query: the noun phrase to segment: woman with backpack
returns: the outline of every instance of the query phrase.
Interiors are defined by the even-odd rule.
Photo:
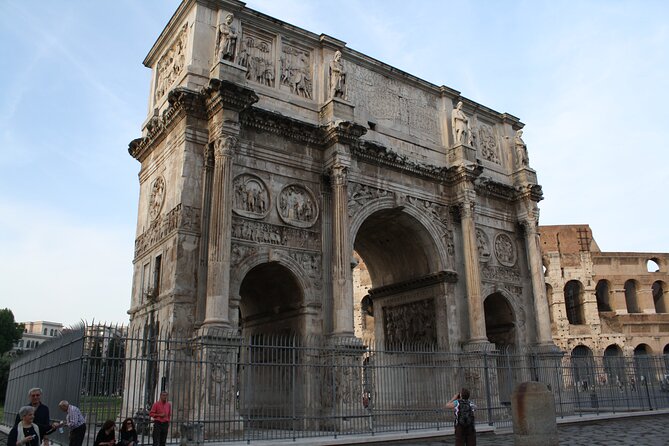
[[[460,392],[454,396],[446,405],[446,409],[454,409],[455,421],[455,446],[476,446],[476,437],[474,412],[476,408],[475,404],[469,400],[470,392],[467,388],[462,388]]]

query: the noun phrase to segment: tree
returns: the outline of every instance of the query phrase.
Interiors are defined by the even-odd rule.
[[[21,339],[24,331],[24,325],[15,322],[14,316],[11,310],[7,308],[0,310],[0,356],[11,350],[15,342]]]

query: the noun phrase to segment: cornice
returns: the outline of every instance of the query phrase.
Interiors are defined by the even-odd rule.
[[[322,126],[321,131],[323,142],[327,147],[337,143],[349,145],[353,147],[359,145],[361,136],[362,136],[367,132],[366,128],[358,124],[348,121],[344,121],[333,124],[335,125]]]
[[[405,155],[401,155],[393,151],[378,143],[370,141],[362,141],[360,144],[353,146],[351,153],[353,157],[370,164],[388,167],[401,171],[407,172],[415,176],[419,176],[430,180],[444,182],[448,179],[449,168],[419,163],[410,160]]]
[[[155,116],[150,120],[146,126],[147,134],[143,137],[132,140],[129,144],[128,151],[131,156],[136,159],[141,161],[148,148],[152,147],[165,136],[174,123],[184,116],[193,116],[197,118],[205,118],[205,112],[203,97],[198,92],[182,87],[177,87],[168,93],[168,108],[163,112],[162,116]]]
[[[504,184],[487,177],[481,177],[476,181],[475,188],[478,195],[491,197],[513,202],[517,197],[517,189],[512,186]]]
[[[211,79],[208,86],[203,88],[202,93],[206,100],[206,108],[208,116],[215,114],[221,107],[235,111],[240,112],[258,102],[259,98],[255,91],[227,80]]]
[[[282,136],[301,143],[320,146],[323,142],[320,126],[307,123],[303,121],[297,120],[278,113],[255,107],[250,107],[241,114],[240,119],[243,126],[255,129],[260,131]]]
[[[543,200],[543,194],[542,187],[537,184],[530,184],[528,185],[520,186],[516,188],[516,195],[518,199],[529,199],[536,202]]]
[[[482,173],[484,169],[481,164],[468,163],[470,164],[461,164],[453,167],[449,169],[449,174],[447,180],[452,185],[458,184],[464,182],[474,182]]]

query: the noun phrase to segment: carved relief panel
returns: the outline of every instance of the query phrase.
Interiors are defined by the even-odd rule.
[[[388,191],[379,189],[362,184],[356,183],[350,183],[348,189],[348,212],[349,216],[355,215],[360,209],[373,200],[386,197],[392,197],[394,194]]]
[[[314,195],[310,190],[303,186],[298,184],[291,184],[283,188],[279,195],[277,202],[277,208],[280,218],[287,224],[301,228],[307,228],[313,226],[318,217],[319,210],[317,202]]]
[[[489,239],[486,233],[482,229],[478,228],[476,230],[476,238],[478,254],[480,262],[488,262],[490,258],[491,254],[490,244]]]
[[[270,196],[267,188],[262,180],[254,175],[246,174],[242,174],[235,178],[233,185],[234,194],[233,205],[233,210],[236,214],[255,219],[262,219],[267,216],[270,209]]]
[[[185,23],[181,29],[172,45],[159,60],[156,66],[156,74],[154,102],[159,101],[169,89],[176,80],[183,72],[185,65],[185,54],[188,32],[188,23]]]
[[[392,345],[404,342],[429,343],[435,343],[437,338],[436,327],[436,321],[434,303],[433,299],[422,300],[400,305],[383,307],[383,319],[385,339],[387,345]]]
[[[494,252],[499,263],[508,267],[512,267],[516,265],[517,252],[515,242],[507,234],[501,233],[495,237]]]
[[[313,95],[313,76],[311,52],[307,50],[288,43],[284,41],[281,51],[280,60],[280,89],[289,91],[293,94],[308,99],[312,99]]]
[[[274,64],[275,56],[275,46],[273,37],[265,33],[259,31],[249,30],[245,29],[237,59],[237,63],[247,69],[246,78],[254,82],[271,87],[275,87],[276,69]]]
[[[490,162],[501,165],[501,161],[499,153],[499,144],[493,127],[487,124],[479,122],[477,131],[473,132],[476,134],[476,145],[482,158]]]
[[[148,210],[149,214],[149,220],[153,221],[159,216],[163,206],[165,200],[165,196],[166,192],[165,189],[166,187],[164,178],[161,176],[156,178],[152,184],[150,193]]]

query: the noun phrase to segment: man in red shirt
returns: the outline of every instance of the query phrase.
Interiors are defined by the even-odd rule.
[[[160,399],[153,404],[149,414],[154,421],[153,436],[153,446],[165,446],[168,432],[169,424],[172,412],[171,403],[167,401],[168,396],[168,392],[163,390],[160,394]]]

